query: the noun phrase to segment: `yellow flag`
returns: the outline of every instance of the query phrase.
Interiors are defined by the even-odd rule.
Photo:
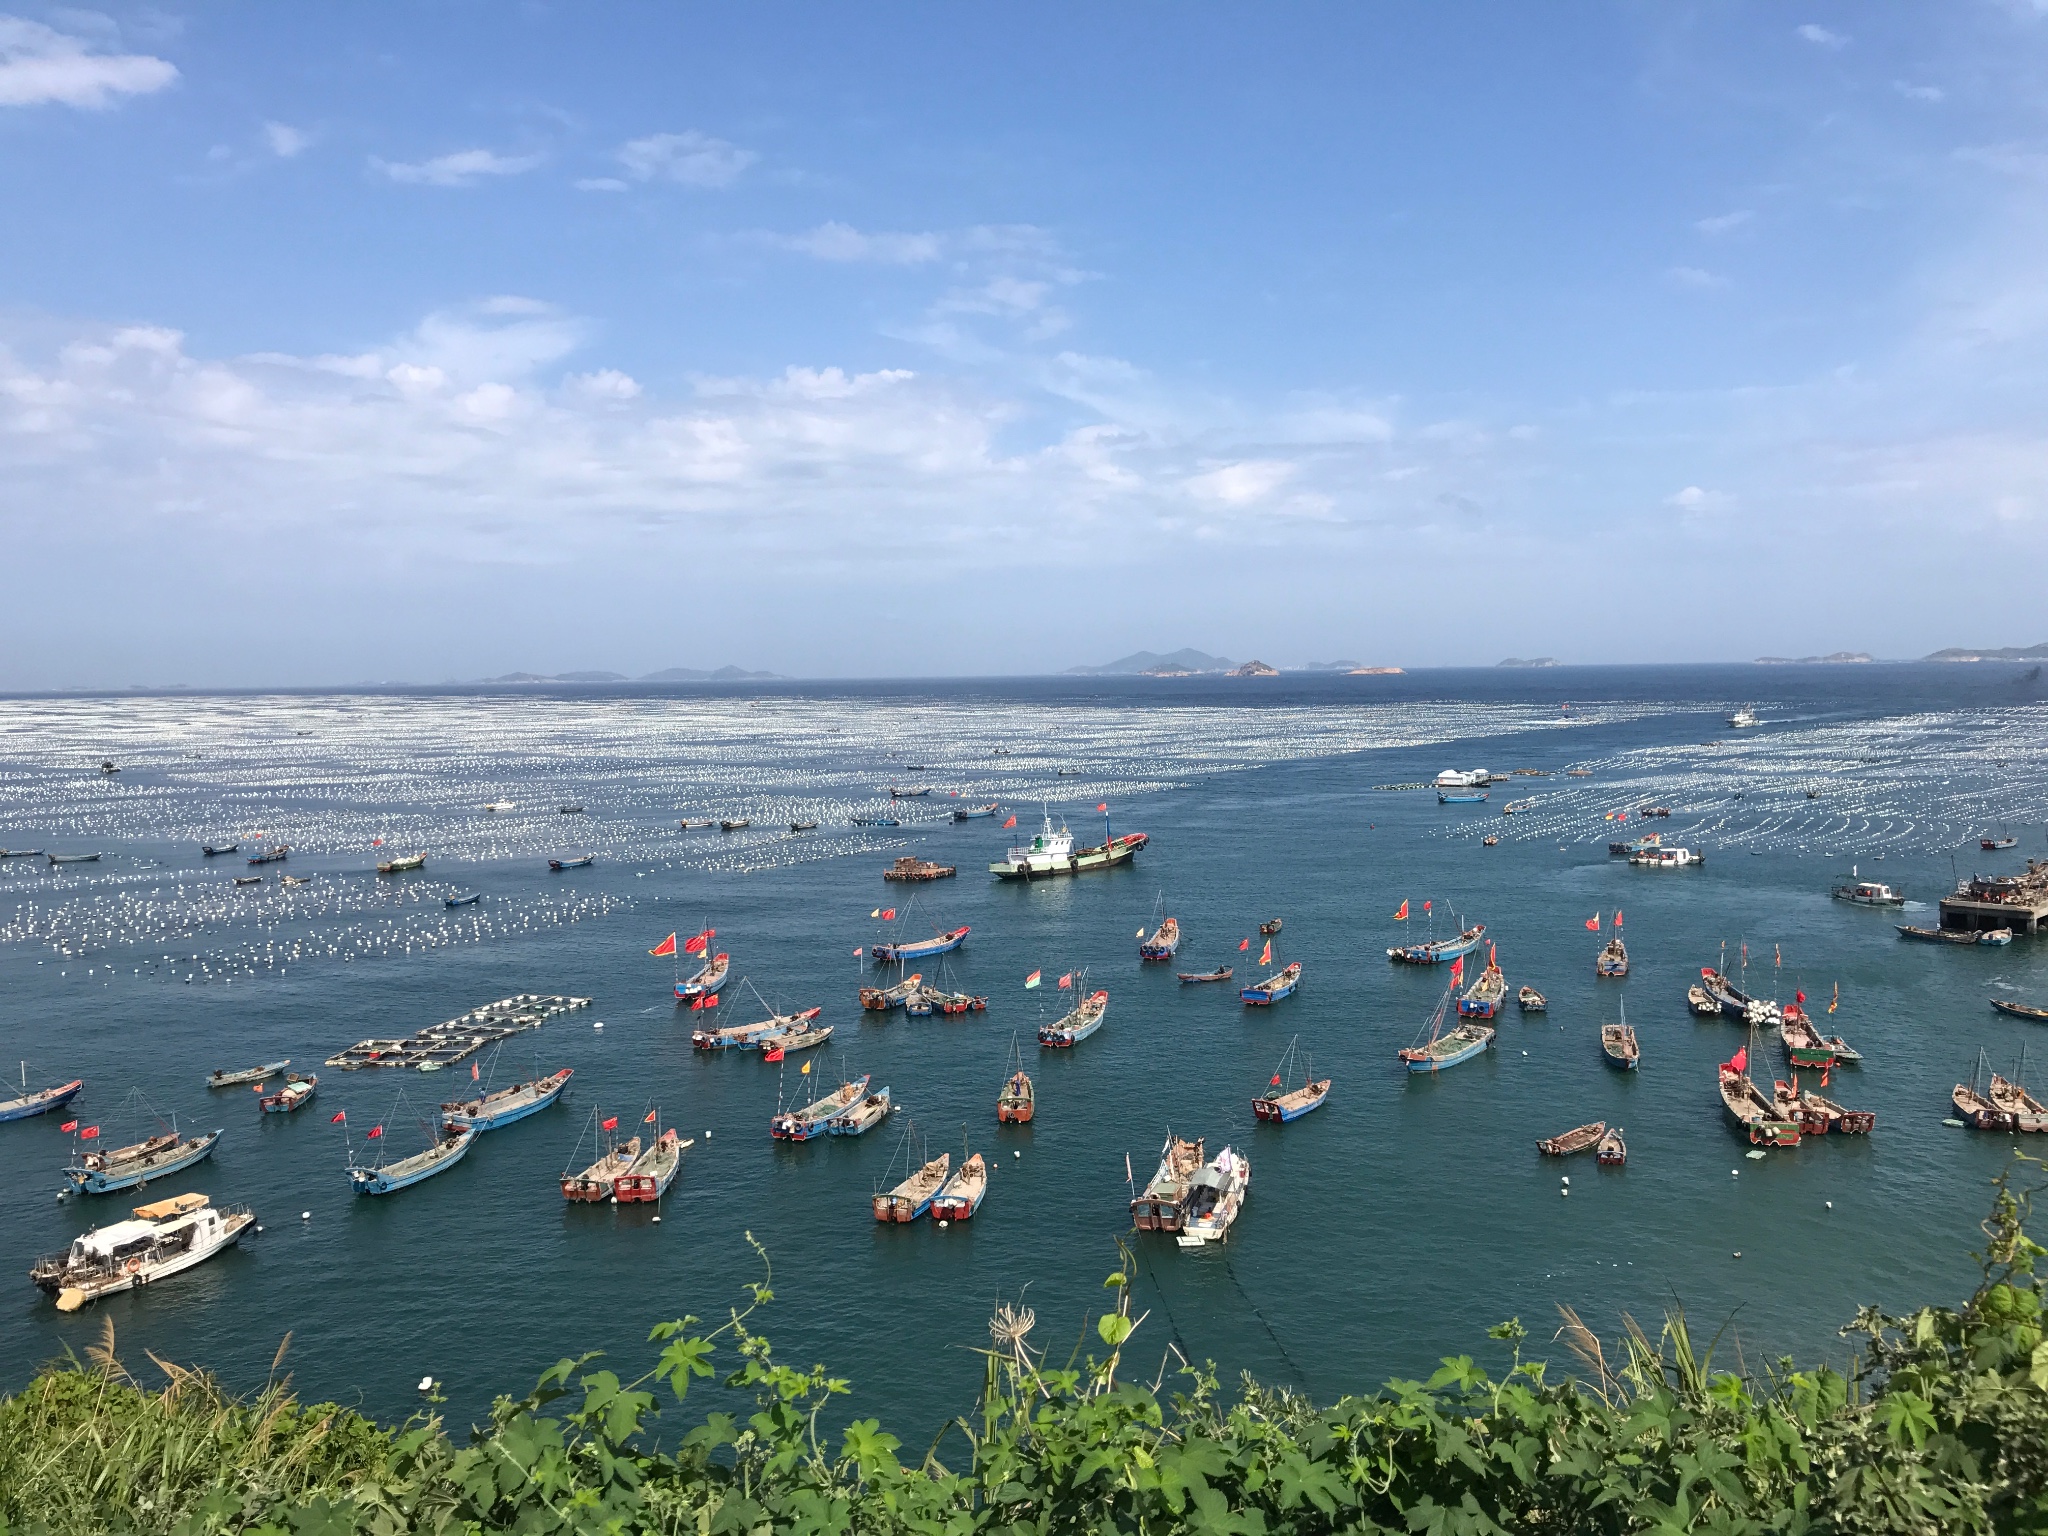
[[[809,1075],[811,1068],[811,1063],[807,1061],[801,1065],[800,1075]]]
[[[1834,994],[1827,1011],[1831,1014],[1835,1012],[1839,1003],[1839,983],[1834,983]]]

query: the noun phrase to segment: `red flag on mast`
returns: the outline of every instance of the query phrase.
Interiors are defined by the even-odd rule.
[[[366,1139],[373,1139],[380,1138],[383,1133],[383,1127],[379,1125],[374,1127],[366,1133]]]
[[[1740,1047],[1728,1064],[1729,1068],[1736,1073],[1744,1073],[1748,1068],[1746,1046]]]
[[[1400,921],[1407,920],[1409,913],[1409,902],[1405,897],[1399,909],[1394,915],[1394,920]]]
[[[677,934],[673,932],[657,946],[649,951],[649,955],[658,957],[673,956],[677,953]]]
[[[618,1124],[618,1118],[615,1116],[606,1119],[601,1122],[601,1128],[606,1131],[614,1130]]]
[[[345,1110],[332,1115],[329,1123],[344,1123],[346,1118]]]
[[[1015,827],[1017,823],[1017,818],[1013,813],[1002,825],[1003,829],[1010,829]]]
[[[644,1118],[643,1123],[651,1124],[656,1122],[658,1115],[658,1110],[650,1110]]]
[[[1585,924],[1586,930],[1599,932],[1601,924],[1600,914],[1597,911]]]

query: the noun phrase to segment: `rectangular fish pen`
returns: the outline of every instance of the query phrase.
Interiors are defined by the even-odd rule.
[[[456,1018],[424,1028],[402,1039],[365,1039],[326,1059],[326,1064],[346,1071],[374,1067],[400,1067],[432,1072],[462,1060],[485,1047],[541,1025],[552,1018],[590,1005],[592,999],[558,995],[521,994],[481,1006]]]

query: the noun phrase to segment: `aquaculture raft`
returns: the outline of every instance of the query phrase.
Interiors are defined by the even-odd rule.
[[[458,1062],[489,1045],[539,1026],[559,1015],[589,1006],[592,999],[558,995],[520,994],[494,1002],[401,1039],[366,1039],[325,1060],[326,1065],[346,1070],[374,1067],[408,1067],[430,1072]]]

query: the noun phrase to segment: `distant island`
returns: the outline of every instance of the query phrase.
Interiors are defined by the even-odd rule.
[[[779,675],[771,672],[747,670],[728,665],[715,670],[673,667],[635,678],[611,671],[574,671],[550,675],[527,672],[516,672],[475,680],[476,685],[559,684],[603,684],[633,682],[742,681],[778,680]]]
[[[1991,661],[2048,660],[2048,643],[2026,647],[2009,647],[1992,649],[1946,648],[1927,655],[1923,660],[1937,662],[1968,662]]]
[[[1869,653],[1860,652],[1840,651],[1823,656],[1811,656],[1796,658],[1766,656],[1755,658],[1755,664],[1762,665],[1847,664],[1873,663],[1874,659]]]
[[[1063,675],[1090,676],[1130,675],[1183,676],[1205,673],[1228,673],[1237,665],[1230,660],[1188,648],[1165,654],[1141,651],[1104,665],[1070,667]]]
[[[1280,675],[1279,669],[1257,660],[1252,660],[1232,670],[1228,675],[1235,677],[1276,677]]]
[[[1497,663],[1497,667],[1510,668],[1527,668],[1554,667],[1560,664],[1552,657],[1523,658],[1509,657]]]
[[[1349,669],[1349,675],[1367,676],[1372,675],[1403,675],[1405,669],[1397,666],[1355,666]]]

